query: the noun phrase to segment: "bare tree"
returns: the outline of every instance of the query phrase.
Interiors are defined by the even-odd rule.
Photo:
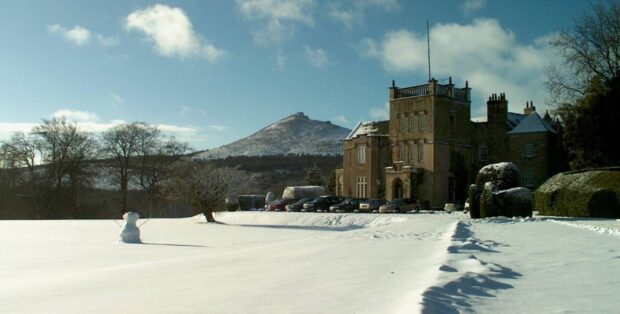
[[[547,75],[546,85],[552,102],[556,105],[568,103],[573,104],[579,99],[585,96],[589,85],[594,77],[599,77],[608,86],[612,79],[620,73],[620,4],[616,1],[608,1],[607,5],[600,3],[593,5],[592,12],[585,13],[577,18],[572,29],[562,31],[549,42],[556,49],[563,61],[561,64],[552,64],[546,69]]]
[[[213,213],[220,205],[224,209],[224,199],[229,195],[237,195],[251,184],[251,179],[246,172],[235,168],[217,168],[202,161],[194,160],[187,160],[177,163],[175,170],[175,174],[167,185],[168,194],[173,198],[183,200],[189,203],[196,209],[204,214],[208,222],[216,222]]]
[[[140,137],[139,146],[137,152],[138,159],[135,171],[132,181],[141,187],[146,196],[149,214],[151,214],[153,202],[160,193],[161,183],[169,179],[172,175],[173,165],[190,150],[187,144],[177,141],[174,137],[168,138],[163,138],[155,127],[149,132],[144,132]]]
[[[49,202],[50,207],[61,206],[61,199],[64,195],[68,195],[73,205],[73,215],[76,215],[79,208],[79,188],[86,177],[85,169],[86,165],[86,161],[94,157],[96,149],[96,143],[90,134],[79,130],[77,124],[68,122],[64,119],[54,119],[50,120],[44,120],[42,124],[35,127],[32,132],[33,136],[36,138],[35,143],[40,154],[46,175],[47,187],[50,191]],[[68,193],[63,193],[63,188],[67,182],[70,188]]]
[[[127,199],[129,182],[132,175],[131,170],[134,161],[140,146],[140,142],[146,138],[148,133],[152,133],[153,129],[149,128],[145,123],[134,122],[130,124],[122,124],[114,127],[105,132],[102,136],[102,151],[104,155],[112,160],[113,168],[119,182],[121,197],[120,201],[121,209],[121,213],[128,212],[128,203]]]
[[[36,149],[34,139],[29,135],[19,132],[12,134],[11,140],[3,142],[0,148],[0,168],[2,168],[2,178],[6,185],[5,187],[11,191],[11,193],[18,197],[28,199],[34,208],[37,218],[42,218],[41,206],[43,194],[40,187],[40,179],[35,167]]]
[[[36,149],[33,138],[21,132],[14,133],[9,141],[3,142],[0,148],[2,167],[6,169],[24,168],[28,169],[29,174],[33,176],[35,172],[35,167]]]

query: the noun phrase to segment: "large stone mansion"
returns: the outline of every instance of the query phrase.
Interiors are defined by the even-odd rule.
[[[486,164],[503,161],[513,161],[521,172],[521,185],[534,189],[554,173],[553,161],[557,145],[557,131],[548,113],[541,119],[532,103],[526,103],[523,114],[508,112],[508,101],[504,93],[491,95],[487,102],[487,118],[474,121],[470,118],[471,100],[471,90],[466,82],[465,88],[455,88],[450,77],[449,84],[443,85],[432,79],[427,84],[403,88],[396,87],[394,81],[389,89],[389,121],[360,122],[345,139],[343,168],[336,171],[336,194],[340,196],[364,198],[384,198],[388,200],[404,197],[420,201],[428,201],[432,207],[440,207],[449,202],[464,202],[466,185],[472,181],[474,172]]]

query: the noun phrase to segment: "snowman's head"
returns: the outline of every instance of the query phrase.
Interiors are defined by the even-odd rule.
[[[127,223],[130,223],[135,224],[139,219],[140,218],[138,213],[133,211],[131,211],[124,214],[123,217]]]

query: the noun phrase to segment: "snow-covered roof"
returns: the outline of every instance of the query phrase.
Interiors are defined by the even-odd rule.
[[[543,120],[536,112],[532,112],[515,127],[508,133],[511,134],[533,133],[546,132],[557,133],[556,130]]]
[[[358,136],[363,135],[384,135],[388,134],[388,121],[370,121],[366,122],[359,122],[353,129],[345,139],[352,139]]]

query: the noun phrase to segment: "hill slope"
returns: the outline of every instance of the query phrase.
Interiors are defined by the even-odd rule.
[[[223,146],[205,151],[197,154],[196,158],[206,158],[210,159],[225,158],[231,156],[262,156],[296,154],[323,155],[341,155],[343,151],[343,140],[351,130],[332,124],[328,121],[321,121],[313,120],[301,112],[298,112],[266,127],[247,137]]]

